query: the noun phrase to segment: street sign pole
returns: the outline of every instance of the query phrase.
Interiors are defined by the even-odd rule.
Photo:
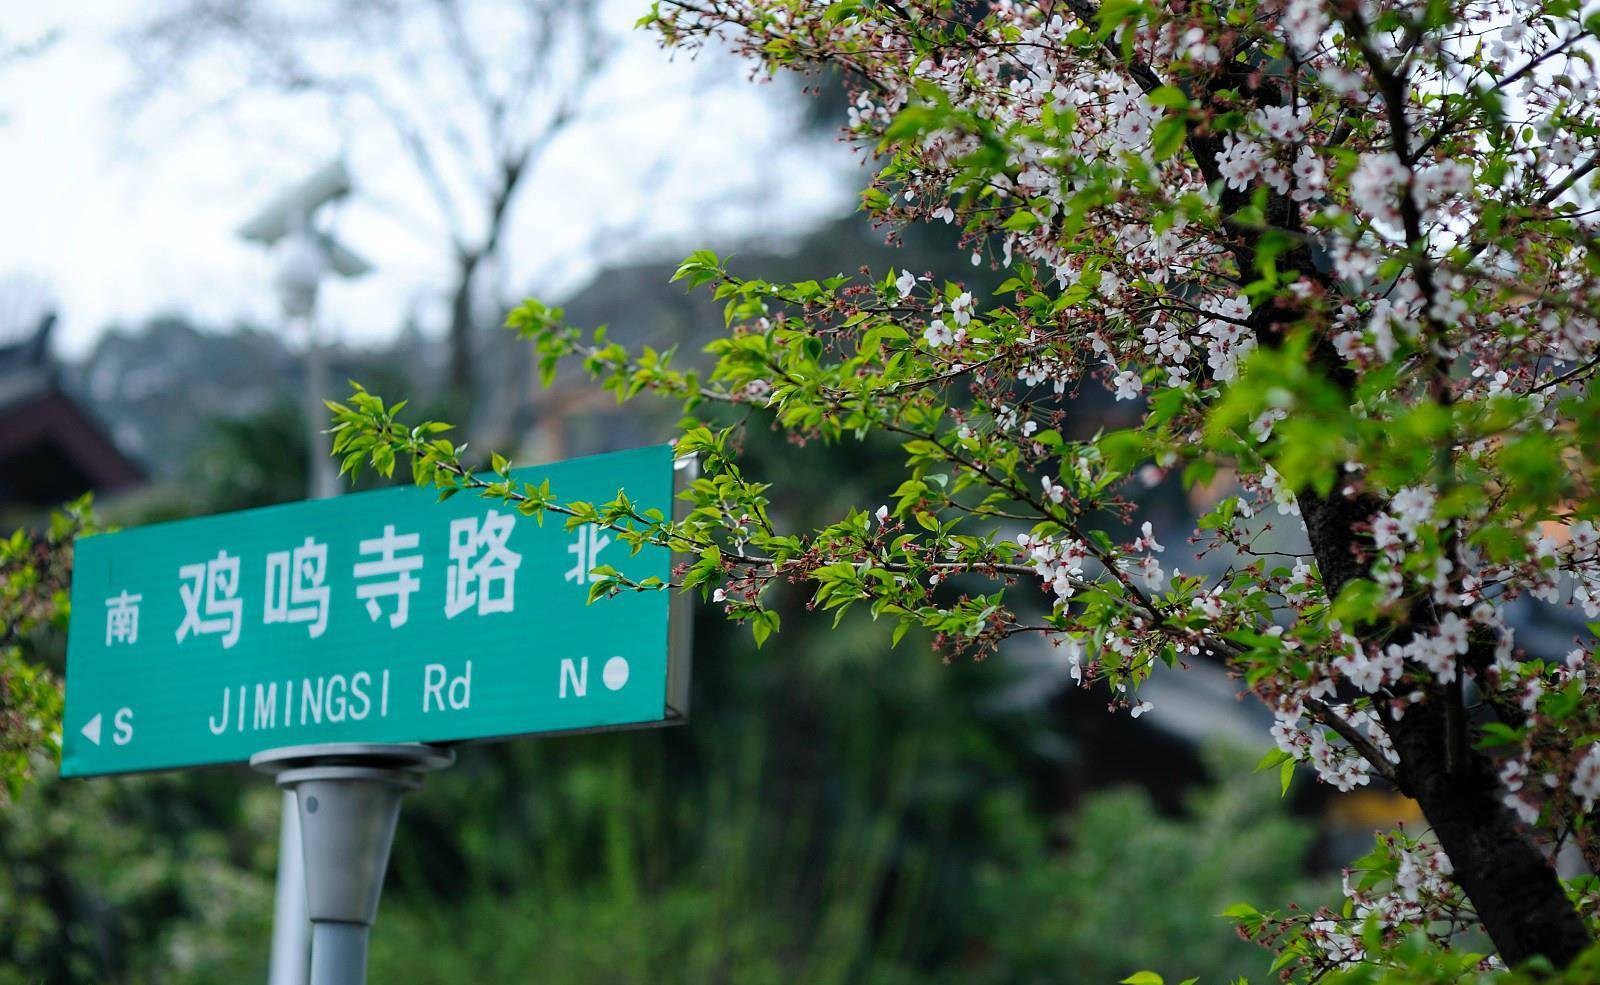
[[[417,773],[444,765],[414,752],[440,744],[671,725],[688,720],[691,599],[658,591],[629,592],[590,607],[590,588],[615,564],[635,583],[661,586],[671,581],[675,560],[666,546],[631,543],[627,528],[528,522],[512,504],[463,495],[445,501],[432,489],[396,488],[143,527],[84,538],[75,545],[61,775],[93,776],[244,762],[275,772],[286,792],[271,973],[271,985],[304,985],[309,900],[314,962],[332,961],[350,981],[375,907],[400,795],[416,785]],[[503,479],[599,504],[617,496],[641,524],[680,514],[683,490],[695,481],[694,461],[660,445],[517,470]],[[330,825],[311,802],[388,818],[371,878],[371,907],[318,916],[319,887],[349,859],[326,848]]]
[[[365,985],[367,949],[371,926],[374,922],[403,795],[421,786],[421,773],[446,767],[454,761],[453,751],[420,744],[330,743],[272,749],[250,757],[251,767],[275,777],[278,785],[293,797],[301,835],[305,910],[311,921],[310,985]]]
[[[272,936],[268,980],[270,985],[306,985],[309,961],[311,926],[306,914],[306,888],[298,810],[294,793],[284,789],[282,797]]]

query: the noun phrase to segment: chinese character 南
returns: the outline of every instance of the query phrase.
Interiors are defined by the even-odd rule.
[[[142,595],[136,595],[124,590],[117,596],[106,600],[107,611],[106,626],[106,646],[110,646],[115,642],[134,644],[138,640],[139,604],[142,600]]]
[[[453,520],[450,526],[449,550],[452,566],[447,572],[445,615],[451,618],[476,606],[479,614],[515,611],[515,573],[521,562],[521,553],[510,550],[506,544],[515,522],[515,516],[490,510],[482,518],[466,517]]]
[[[186,612],[176,632],[176,639],[180,644],[190,635],[223,634],[222,647],[231,648],[238,640],[241,624],[242,601],[237,597],[239,586],[239,558],[219,549],[218,555],[211,560],[180,566],[180,595]]]
[[[266,623],[310,623],[307,629],[310,638],[317,638],[325,631],[327,621],[329,590],[325,583],[327,568],[327,545],[307,537],[303,544],[293,549],[268,553],[266,560],[266,590],[264,619]]]
[[[363,556],[377,554],[377,559],[360,561],[354,565],[353,576],[358,580],[394,576],[380,581],[372,581],[356,586],[356,596],[364,600],[370,618],[375,622],[383,612],[378,599],[389,596],[397,598],[396,609],[389,616],[390,628],[398,628],[406,623],[409,613],[409,598],[420,586],[420,581],[411,573],[423,567],[423,557],[419,554],[399,556],[400,551],[417,551],[420,541],[419,534],[396,535],[394,525],[386,525],[380,537],[361,541],[358,552]]]
[[[576,540],[568,546],[567,552],[575,556],[574,566],[565,573],[564,580],[573,581],[580,585],[598,581],[598,577],[590,574],[591,570],[598,565],[597,554],[611,542],[609,536],[603,535],[599,527],[593,524],[586,524],[578,529]]]

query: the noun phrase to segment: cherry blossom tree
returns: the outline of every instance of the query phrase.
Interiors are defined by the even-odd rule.
[[[737,276],[711,252],[688,257],[676,277],[725,301],[728,333],[708,347],[709,369],[564,324],[561,311],[530,300],[510,320],[536,346],[546,379],[570,356],[622,399],[647,391],[680,400],[687,414],[677,446],[703,462],[685,520],[637,510],[624,494],[606,504],[566,501],[558,491],[468,469],[440,424],[405,425],[382,399],[361,389],[336,409],[336,447],[349,469],[407,462],[417,482],[514,502],[527,514],[609,525],[635,544],[664,544],[686,555],[669,586],[603,567],[593,594],[695,588],[762,640],[779,627],[769,588],[804,583],[817,610],[869,609],[901,635],[920,627],[947,658],[981,658],[1022,633],[1053,643],[1081,687],[1100,689],[1114,712],[1161,714],[1139,695],[1153,668],[1216,660],[1276,715],[1269,765],[1307,764],[1340,790],[1381,782],[1418,801],[1429,830],[1390,833],[1348,870],[1343,910],[1232,913],[1245,932],[1279,950],[1275,971],[1315,978],[1342,967],[1398,967],[1426,945],[1462,974],[1537,960],[1571,970],[1592,941],[1600,892],[1593,874],[1563,881],[1553,862],[1565,849],[1600,874],[1600,721],[1592,619],[1600,616],[1596,476],[1600,455],[1600,243],[1593,197],[1600,151],[1599,17],[1572,0],[1290,0],[1037,2],[696,0],[656,4],[644,21],[671,47],[732,46],[768,71],[838,69],[853,87],[846,132],[877,171],[861,201],[884,224],[952,223],[973,263],[1006,271],[992,298],[903,269],[784,284]],[[768,486],[739,467],[740,429],[765,423],[804,441],[897,440],[907,468],[900,488],[821,529],[786,529]],[[1195,523],[1193,564],[1144,517],[1148,487],[1169,480],[1220,493]],[[1087,433],[1073,411],[1096,390],[1139,408],[1136,426]],[[1569,621],[1569,644],[1535,652],[1516,630],[1530,618]],[[1496,954],[1451,952],[1480,927]]]

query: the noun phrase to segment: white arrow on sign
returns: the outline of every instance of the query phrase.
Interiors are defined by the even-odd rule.
[[[98,713],[91,718],[81,730],[81,733],[93,743],[98,746],[101,741],[102,715]]]

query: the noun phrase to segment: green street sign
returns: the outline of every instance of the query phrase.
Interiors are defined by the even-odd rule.
[[[67,660],[62,774],[80,776],[246,761],[256,751],[326,742],[441,742],[527,734],[662,725],[685,720],[688,678],[686,598],[663,591],[632,592],[587,605],[592,568],[609,564],[635,579],[670,577],[670,554],[651,546],[632,556],[627,545],[596,525],[569,531],[557,516],[540,525],[509,507],[463,493],[440,504],[432,490],[406,487],[155,525],[86,538],[76,546]],[[638,510],[673,511],[678,476],[671,447],[663,445],[517,470],[514,479],[542,482],[563,499],[607,502],[623,489]]]

